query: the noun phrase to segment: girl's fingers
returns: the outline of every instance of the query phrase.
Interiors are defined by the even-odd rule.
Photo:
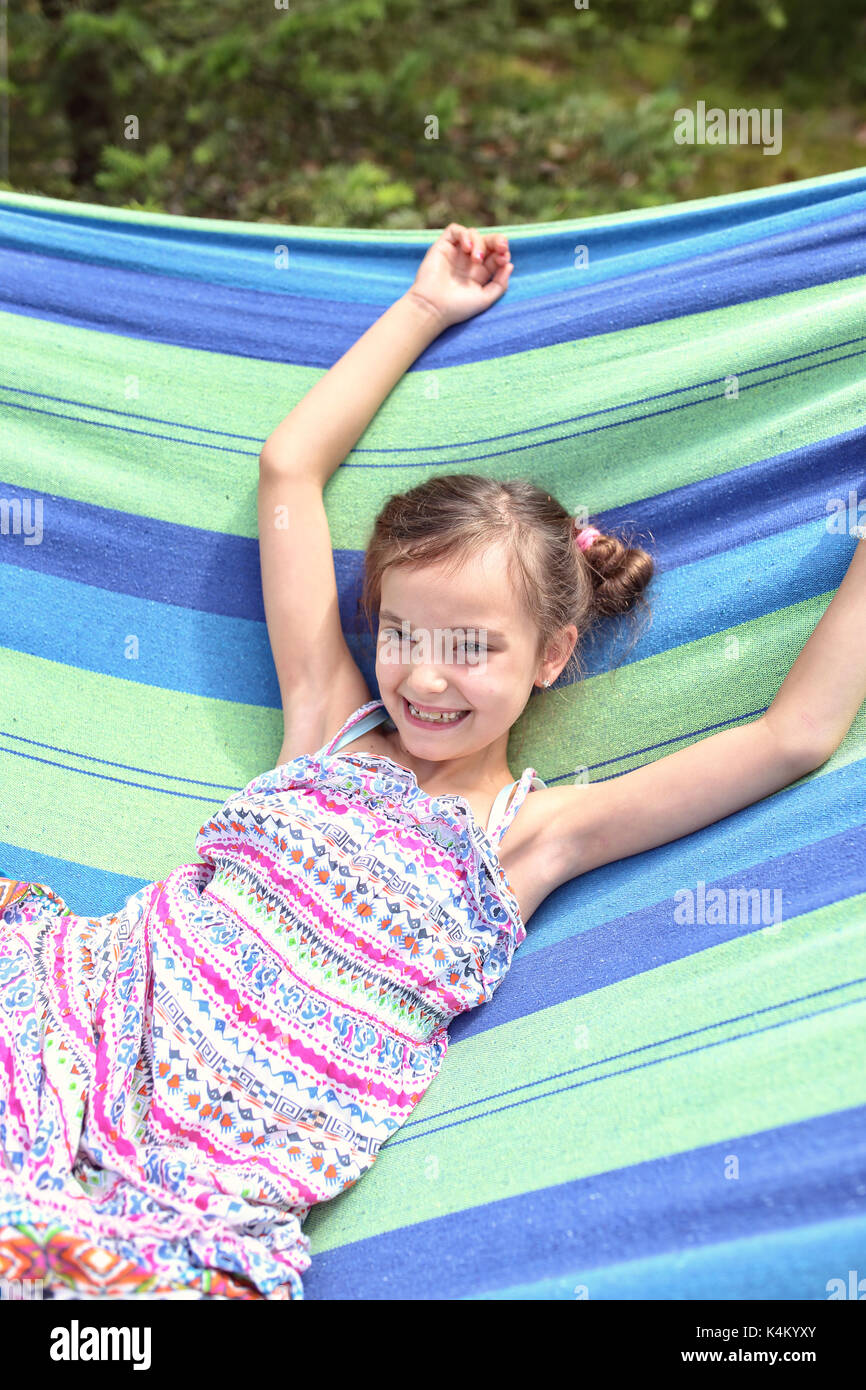
[[[451,222],[446,229],[445,234],[452,242],[474,256],[479,249],[485,256],[491,253],[502,254],[508,254],[508,238],[502,233],[489,233],[483,236],[479,233],[477,228],[468,228],[461,224]]]
[[[461,224],[451,223],[446,230],[446,235],[451,242],[459,249],[470,255],[472,254],[473,248],[472,237],[469,230]]]
[[[492,276],[496,275],[511,264],[511,259],[506,237],[498,236],[491,236],[488,240],[490,248],[484,263],[486,271]]]
[[[507,290],[513,268],[513,264],[509,262],[500,266],[490,280],[480,288],[488,304],[491,304],[500,298]]]
[[[469,228],[457,223],[451,223],[447,229],[447,236],[452,243],[469,256],[473,265],[482,266],[490,272],[499,265],[507,264],[510,258],[507,238],[502,234],[490,233],[482,236],[476,227]]]
[[[483,277],[470,277],[490,296],[496,298],[507,289],[513,267],[507,238],[502,234],[492,233],[482,236],[476,227],[469,228],[457,223],[451,223],[445,231],[449,241],[469,257],[472,268],[483,272]]]
[[[484,264],[490,274],[509,263],[510,257],[507,240],[504,236],[497,234],[490,234],[485,238],[486,246],[486,252]]]

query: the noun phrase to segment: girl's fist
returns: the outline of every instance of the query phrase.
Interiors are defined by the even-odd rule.
[[[477,229],[452,223],[430,247],[420,265],[410,293],[435,311],[444,327],[463,321],[482,311],[498,300],[507,289],[513,265],[510,260],[507,238],[499,233],[480,234]]]

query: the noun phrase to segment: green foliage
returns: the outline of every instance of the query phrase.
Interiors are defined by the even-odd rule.
[[[60,197],[219,217],[325,226],[437,227],[452,219],[479,226],[551,220],[675,201],[854,167],[863,161],[866,18],[846,0],[642,0],[593,0],[581,11],[569,0],[279,0],[218,0],[23,0],[9,16],[12,187]],[[710,105],[782,108],[784,115],[783,152],[769,159],[759,147],[681,146],[672,139],[673,112],[700,100]]]

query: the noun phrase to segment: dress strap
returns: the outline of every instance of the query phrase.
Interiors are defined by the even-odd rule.
[[[545,788],[546,784],[538,776],[534,768],[528,767],[524,771],[520,779],[502,788],[493,804],[487,828],[487,834],[496,843],[500,842],[526,796],[531,789]],[[510,801],[508,796],[515,789]]]
[[[325,749],[325,754],[330,755],[346,744],[354,740],[386,720],[389,716],[382,700],[373,700],[358,708],[345,722]]]
[[[486,832],[491,836],[504,814],[509,796],[514,787],[518,785],[518,781],[512,781],[501,789],[495,798],[486,827]]]

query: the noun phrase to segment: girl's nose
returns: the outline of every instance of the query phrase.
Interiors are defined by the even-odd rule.
[[[421,693],[425,691],[440,694],[448,687],[448,680],[440,674],[434,665],[427,663],[413,664],[412,673],[412,687],[421,699]]]

